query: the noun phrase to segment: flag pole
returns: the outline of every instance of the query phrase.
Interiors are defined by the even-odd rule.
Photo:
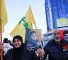
[[[3,50],[2,47],[3,49],[2,38],[2,21],[0,17],[0,60],[3,60]]]
[[[0,17],[0,41],[1,43],[2,41],[2,23],[1,22],[2,22]]]
[[[37,29],[36,23],[34,24],[36,29]]]

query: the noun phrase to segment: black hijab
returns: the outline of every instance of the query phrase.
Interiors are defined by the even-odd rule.
[[[19,48],[15,48],[14,46],[12,53],[12,60],[22,60],[22,57],[24,53],[24,46],[22,37],[20,35],[16,35],[15,37],[14,35],[13,42],[14,44],[15,39],[19,39],[21,42],[21,46]]]
[[[13,48],[12,55],[12,60],[22,60],[24,52],[24,44],[23,44],[18,48]]]

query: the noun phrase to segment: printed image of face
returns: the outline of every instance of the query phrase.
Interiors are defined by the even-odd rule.
[[[13,43],[15,48],[19,48],[21,45],[21,41],[18,39],[14,39],[14,42]]]
[[[35,40],[37,39],[36,33],[32,33],[31,36],[32,39]]]
[[[68,41],[68,33],[64,34],[64,40],[67,41]]]

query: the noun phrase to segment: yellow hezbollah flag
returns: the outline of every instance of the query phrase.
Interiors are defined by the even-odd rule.
[[[11,31],[10,35],[13,37],[16,35],[18,35],[22,36],[23,40],[24,43],[25,41],[25,33],[26,31],[22,23],[18,24],[20,23],[18,23],[15,28]]]
[[[25,15],[25,17],[27,21],[29,28],[32,29],[32,24],[36,24],[35,23],[34,17],[32,13],[31,6],[30,6]]]
[[[26,29],[32,29],[32,24],[35,24],[35,22],[32,12],[31,7],[29,7],[29,8],[25,16],[25,17],[22,18],[16,26],[11,32],[10,34],[13,38],[16,34],[17,35],[23,36],[22,37],[24,41],[22,42],[25,42],[25,39]]]
[[[0,20],[2,21],[0,21],[2,24],[2,33],[4,31],[4,27],[7,22],[7,15],[5,5],[5,1],[4,0],[0,0]]]

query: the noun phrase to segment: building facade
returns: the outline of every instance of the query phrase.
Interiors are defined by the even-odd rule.
[[[59,27],[63,27],[68,26],[68,6],[67,8],[68,4],[68,0],[45,0],[45,8],[46,16],[47,26],[47,30],[50,30],[55,29]]]

